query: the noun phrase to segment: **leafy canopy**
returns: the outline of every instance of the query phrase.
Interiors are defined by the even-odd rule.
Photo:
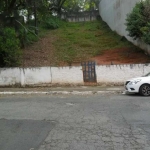
[[[125,29],[129,32],[129,36],[132,37],[133,37],[134,40],[139,39],[140,39],[147,44],[150,44],[150,0],[144,0],[146,1],[141,1],[136,4],[131,13],[127,15],[126,24],[127,28]]]

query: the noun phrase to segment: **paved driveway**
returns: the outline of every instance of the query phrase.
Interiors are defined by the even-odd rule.
[[[94,95],[81,96],[65,95],[58,95],[52,96],[48,95],[42,96],[25,96],[21,97],[13,96],[6,96],[0,98],[0,117],[1,119],[0,124],[4,123],[5,120],[10,121],[14,120],[14,126],[16,126],[17,122],[23,121],[33,121],[34,125],[39,127],[37,128],[41,133],[44,128],[47,134],[43,133],[39,135],[40,139],[38,143],[35,143],[35,145],[31,145],[30,148],[38,150],[150,150],[150,97],[142,97],[138,95],[105,94],[98,94]],[[27,128],[23,125],[23,129],[27,129],[26,133],[30,131],[28,126],[32,126],[29,122],[26,124]],[[20,132],[22,135],[17,134],[16,136],[20,136],[20,140],[24,138],[25,132]],[[35,137],[33,134],[31,137],[33,142],[36,141],[37,135],[35,132]],[[25,139],[23,144],[29,144]],[[16,141],[16,147],[19,143],[19,140]],[[4,127],[1,125],[0,133]],[[4,142],[2,136],[0,142]],[[5,137],[7,139],[7,131]],[[4,149],[0,147],[1,150],[6,150]],[[9,150],[14,150],[12,149],[6,149]],[[45,123],[48,122],[49,124]]]

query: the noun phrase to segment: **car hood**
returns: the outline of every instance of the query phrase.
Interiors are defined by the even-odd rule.
[[[127,81],[130,81],[141,80],[149,77],[135,77],[137,78],[132,78]]]

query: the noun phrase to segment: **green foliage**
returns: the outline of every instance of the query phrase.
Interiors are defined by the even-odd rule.
[[[8,28],[3,28],[5,29],[1,29],[0,34],[0,67],[11,67],[18,66],[20,62],[20,61],[21,52],[19,47],[20,42],[19,41],[16,37],[16,33],[15,33],[14,29]]]
[[[150,23],[147,23],[147,25],[145,27],[141,28],[141,31],[143,35],[141,38],[145,43],[150,44]]]
[[[133,37],[135,39],[139,38],[139,36],[140,38],[142,34],[141,29],[145,23],[142,17],[141,13],[142,9],[142,4],[143,6],[142,2],[138,3],[137,3],[131,14],[128,14],[127,17],[126,22],[127,20],[126,26],[127,24],[127,31],[129,31],[129,36]]]
[[[59,28],[62,23],[62,22],[58,17],[47,15],[49,16],[46,16],[43,20],[43,27],[47,29],[55,29]]]
[[[51,31],[51,36],[58,37],[54,44],[56,49],[55,54],[56,57],[59,62],[65,62],[69,64],[69,65],[75,62],[79,62],[89,60],[89,58],[102,54],[105,50],[120,48],[125,47],[134,47],[133,45],[124,38],[124,39],[120,37],[117,33],[111,31],[111,30],[106,23],[105,23],[100,19],[99,21],[83,22],[79,22],[75,23],[71,22],[67,22],[66,25],[60,27],[59,29]],[[109,40],[109,45],[108,43]]]
[[[150,8],[150,0],[145,0],[147,1],[142,1],[136,4],[136,5],[133,9],[131,13],[127,15],[126,24],[127,28],[125,29],[129,32],[129,36],[136,40],[136,39],[140,39],[147,44],[150,44],[150,10],[149,12]]]
[[[65,11],[66,12],[78,12],[83,11],[96,10],[98,9],[99,1],[100,0],[66,0],[64,3],[63,8]]]
[[[22,48],[38,40],[41,35],[39,34],[38,36],[38,32],[41,27],[41,21],[44,28],[49,29],[54,29],[58,28],[61,24],[61,22],[58,18],[50,16],[52,13],[50,2],[49,0],[29,0],[6,0],[1,0],[0,3],[0,67],[7,66],[11,67],[12,66],[17,66],[19,63],[19,59],[21,55],[20,52],[20,48]],[[66,0],[64,0],[57,0],[57,2],[61,2],[62,5],[65,1]],[[23,19],[26,18],[26,21]],[[41,29],[44,30],[46,29]]]
[[[34,42],[38,41],[38,36],[34,33],[35,31],[35,27],[30,28],[32,27],[28,28],[21,28],[23,29],[19,30],[19,34],[18,32],[19,35],[19,39],[21,44],[21,47],[25,47],[26,45],[31,44]]]

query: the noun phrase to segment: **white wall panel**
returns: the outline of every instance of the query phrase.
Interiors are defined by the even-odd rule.
[[[100,14],[102,18],[109,26],[113,31],[116,31],[119,35],[124,36],[130,41],[134,44],[138,46],[144,50],[145,50],[146,53],[150,55],[150,46],[145,44],[142,42],[138,40],[134,40],[130,37],[128,36],[128,32],[126,31],[126,27],[125,23],[126,23],[127,14],[129,14],[132,10],[136,3],[140,1],[141,0],[100,0],[99,7]]]

